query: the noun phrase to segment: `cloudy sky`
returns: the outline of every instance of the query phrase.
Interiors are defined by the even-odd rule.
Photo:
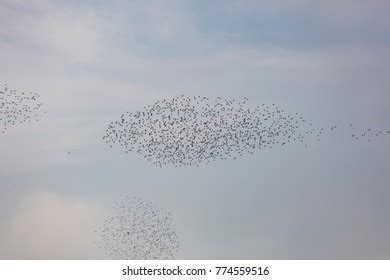
[[[351,141],[349,134],[341,130],[308,149],[297,145],[260,152],[236,161],[223,161],[197,168],[156,168],[136,154],[123,154],[120,149],[109,149],[101,139],[108,123],[118,118],[122,112],[138,110],[159,99],[185,94],[213,97],[247,97],[252,104],[276,103],[287,111],[298,112],[319,126],[342,125],[351,122],[362,129],[390,129],[390,21],[388,15],[390,5],[387,0],[298,0],[254,1],[232,0],[152,1],[0,0],[0,83],[21,91],[33,91],[41,94],[47,113],[39,123],[14,127],[0,137],[0,259],[109,258],[95,244],[95,229],[103,222],[115,200],[130,194],[153,202],[172,212],[181,244],[178,259],[341,259],[390,258],[390,206],[388,202],[390,195],[390,137],[377,138],[373,143]]]

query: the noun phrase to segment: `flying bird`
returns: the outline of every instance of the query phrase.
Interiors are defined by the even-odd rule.
[[[7,84],[0,90],[0,130],[3,135],[6,131],[7,133],[8,128],[14,126],[25,123],[29,123],[39,121],[42,110],[43,104],[40,100],[41,98],[40,94],[31,92],[20,92],[9,88]]]
[[[253,153],[257,150],[267,149],[299,143],[307,147],[309,142],[319,143],[323,136],[330,132],[334,133],[340,126],[334,125],[329,128],[317,128],[298,113],[289,113],[275,104],[256,106],[248,104],[248,98],[236,99],[201,97],[202,96],[189,97],[182,95],[174,98],[159,100],[140,111],[122,113],[119,119],[110,123],[107,128],[103,139],[111,148],[117,145],[122,147],[125,153],[136,152],[144,159],[159,167],[165,167],[170,166],[179,167],[198,166],[211,163],[217,160],[236,159]],[[361,133],[362,140],[373,132],[371,131]],[[351,130],[352,124],[348,124]]]
[[[179,239],[174,226],[172,217],[170,213],[151,202],[143,200],[133,196],[126,196],[116,202],[111,216],[106,219],[101,227],[96,231],[98,234],[98,245],[105,251],[107,255],[115,259],[125,260],[174,259],[179,249],[180,245]]]

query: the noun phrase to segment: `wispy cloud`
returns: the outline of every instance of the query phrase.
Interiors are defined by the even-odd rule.
[[[104,213],[103,208],[91,201],[63,196],[52,193],[36,193],[23,196],[19,199],[15,211],[0,226],[0,258],[33,259],[39,259],[96,258],[99,254],[99,248],[93,243],[96,241],[94,231],[99,224],[102,213]]]
[[[25,50],[33,50],[41,54],[56,56],[63,59],[73,62],[87,62],[96,61],[99,55],[101,43],[100,42],[96,16],[91,12],[75,9],[68,6],[60,5],[55,5],[49,1],[10,1],[0,1],[0,37],[4,45],[8,43]]]

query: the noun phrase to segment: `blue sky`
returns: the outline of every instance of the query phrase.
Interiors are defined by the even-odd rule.
[[[199,168],[163,169],[155,168],[134,154],[123,155],[120,150],[109,150],[101,140],[107,124],[125,111],[139,110],[158,99],[184,94],[209,96],[246,97],[254,104],[275,103],[291,112],[298,112],[319,126],[352,123],[359,128],[388,129],[390,112],[390,55],[389,51],[390,23],[387,13],[390,7],[388,1],[237,1],[96,1],[0,0],[0,82],[18,90],[36,91],[42,95],[48,114],[36,125],[15,127],[0,139],[0,258],[105,258],[104,254],[93,243],[95,236],[93,232],[118,196],[131,194],[150,200],[172,212],[182,244],[178,258],[390,258],[388,211],[389,183],[389,138],[383,137],[372,143],[352,142],[343,129],[307,150],[299,146],[263,151],[235,162],[225,161]]]

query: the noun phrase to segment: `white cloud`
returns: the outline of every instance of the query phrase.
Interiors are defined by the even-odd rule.
[[[309,0],[277,0],[266,2],[253,0],[249,1],[237,0],[232,0],[231,9],[251,10],[256,9],[288,9],[297,13],[322,16],[329,22],[347,24],[353,25],[370,20],[379,21],[383,24],[388,23],[387,16],[387,12],[390,6],[389,1],[385,0],[377,0],[373,1],[369,0],[345,0],[341,1],[337,0],[319,0],[315,1]]]
[[[17,209],[7,222],[3,224],[0,233],[0,257],[6,259],[76,259],[95,258],[101,256],[98,247],[94,244],[95,232],[94,234],[95,227],[99,222],[99,218],[103,212],[102,208],[94,202],[81,199],[75,199],[50,193],[41,193],[23,197],[18,203]]]
[[[98,57],[101,50],[98,32],[97,21],[97,17],[91,12],[80,9],[76,10],[66,6],[56,6],[47,1],[40,1],[27,2],[15,1],[0,1],[0,36],[7,42],[18,48],[22,47],[40,51],[54,56],[58,56],[72,62],[88,62],[95,61]]]

